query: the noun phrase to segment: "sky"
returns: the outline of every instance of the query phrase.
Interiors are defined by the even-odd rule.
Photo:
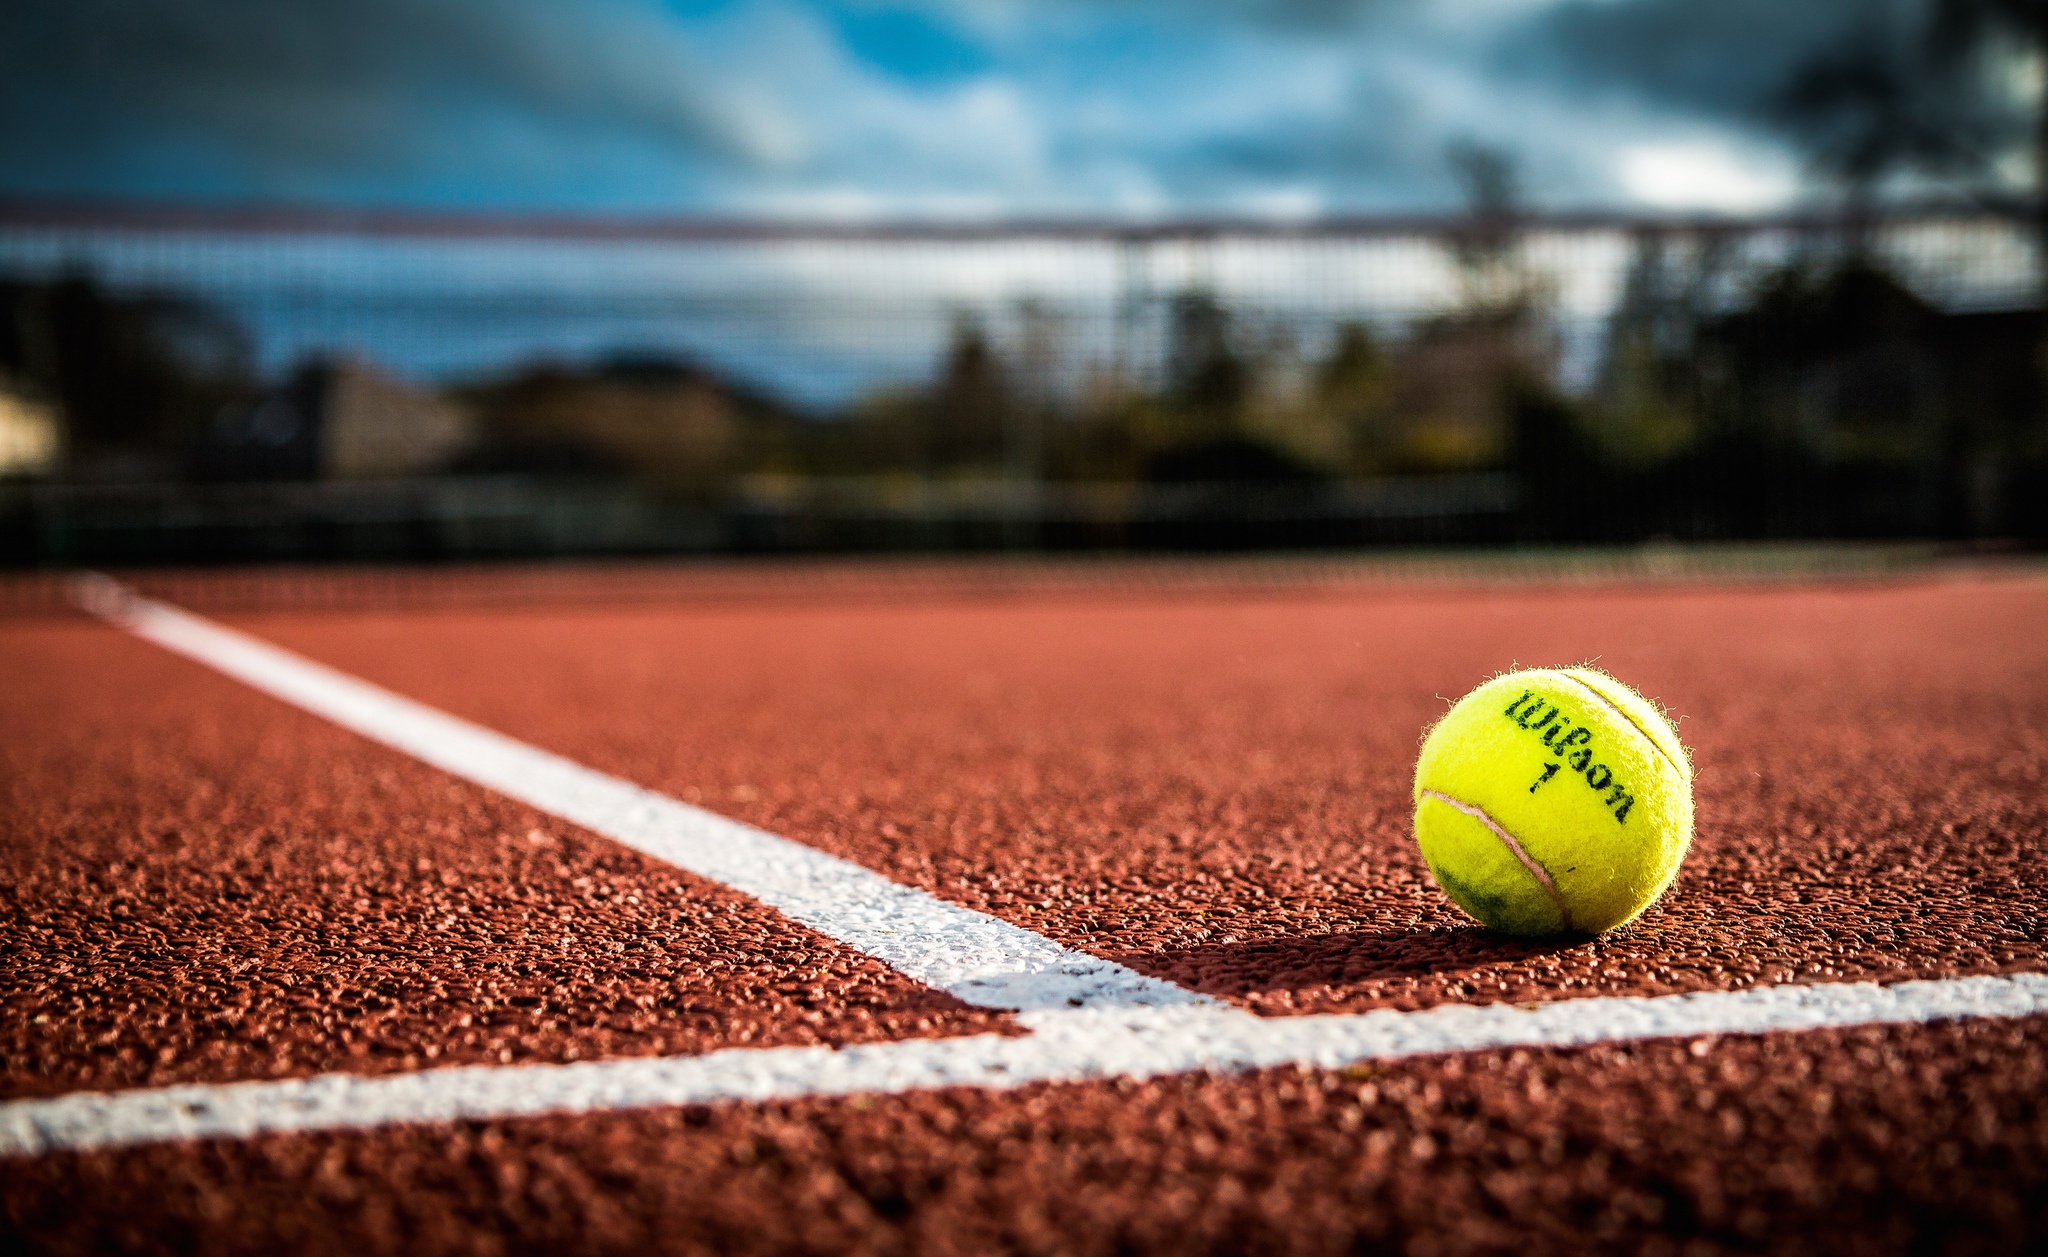
[[[1842,38],[1892,0],[11,0],[0,8],[0,196],[300,202],[433,208],[771,215],[802,218],[1243,215],[1296,216],[1448,210],[1461,197],[1448,150],[1478,143],[1511,155],[1527,202],[1538,207],[1751,211],[1789,204],[1803,194],[1801,162],[1759,118],[1757,105],[1802,59]]]

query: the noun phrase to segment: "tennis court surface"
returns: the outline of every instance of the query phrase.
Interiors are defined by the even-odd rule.
[[[2016,1252],[2048,1238],[2048,583],[2039,566],[1925,564],[1884,572],[1515,575],[1239,564],[520,568],[13,580],[0,631],[0,1247],[21,1251],[398,1252]],[[1632,926],[1597,941],[1520,944],[1472,927],[1431,884],[1410,836],[1409,782],[1420,734],[1452,700],[1498,670],[1593,660],[1668,707],[1697,763],[1698,838],[1672,894]]]

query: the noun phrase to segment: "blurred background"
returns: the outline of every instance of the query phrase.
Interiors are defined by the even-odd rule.
[[[2047,4],[2033,0],[377,0],[17,0],[0,9],[0,562],[11,566],[887,550],[1190,550],[1881,538],[2022,549],[2048,541]]]

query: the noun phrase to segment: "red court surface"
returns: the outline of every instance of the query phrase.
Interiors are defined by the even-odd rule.
[[[1267,1016],[2048,971],[2048,578],[2024,568],[1792,583],[1432,585],[1391,581],[863,586],[858,579],[704,599],[355,600],[299,611],[249,586],[211,610],[245,632],[602,771],[729,815],[1088,952]],[[0,1164],[0,1236],[33,1251],[901,1251],[2012,1251],[2048,1236],[2048,1017],[1472,1053],[1357,1066],[418,1125],[44,1155]],[[0,623],[0,868],[0,1098],[318,1074],[699,1053],[718,1048],[1018,1032],[1005,1013],[963,1005],[742,896],[466,783],[85,617],[25,613]],[[1671,894],[1633,926],[1595,942],[1516,944],[1469,925],[1430,883],[1409,833],[1409,776],[1421,733],[1449,701],[1499,669],[1593,660],[1670,708],[1697,763],[1697,844]]]
[[[87,622],[0,624],[0,649],[9,661],[0,708],[0,762],[5,779],[6,947],[1,955],[0,1096],[463,1063],[702,1051],[735,1044],[834,1043],[988,1028],[1002,1020],[922,988],[734,894],[517,806],[119,633]]]
[[[1,1189],[8,1224],[36,1250],[278,1252],[1189,1253],[2038,1252],[2048,1158],[2048,1018],[2023,1021],[1448,1058],[1375,1071],[1274,1071],[1243,1078],[1192,1076],[1159,1081],[687,1109],[175,1146],[42,1159],[14,1170]]]

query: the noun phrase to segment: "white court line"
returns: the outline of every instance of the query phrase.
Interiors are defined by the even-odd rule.
[[[371,739],[758,900],[820,933],[975,1006],[1020,1010],[1201,1005],[1216,1003],[1177,986],[1068,948],[990,915],[946,902],[853,863],[670,798],[497,733],[208,620],[138,596],[103,576],[84,576],[76,587],[84,608],[144,638]]]
[[[2048,1014],[2048,975],[1782,987],[1652,998],[1587,998],[1534,1006],[1447,1006],[1424,1011],[1262,1019],[1058,945],[1020,928],[898,885],[866,869],[606,776],[96,578],[80,583],[87,608],[151,641],[432,764],[749,894],[824,933],[976,1005],[1020,1009],[1028,1037],[978,1036],[833,1048],[728,1049],[700,1056],[552,1065],[447,1068],[387,1077],[331,1075],[302,1080],[184,1086],[0,1103],[0,1156],[116,1147],[175,1139],[617,1110],[695,1103],[913,1091],[960,1085],[994,1088],[1108,1077],[1140,1078],[1197,1070],[1238,1071],[1295,1063],[1322,1066],[1511,1046],[1569,1046],[1611,1041]]]
[[[1049,1015],[1029,1037],[978,1036],[832,1048],[729,1049],[700,1056],[554,1065],[449,1068],[377,1078],[335,1075],[293,1081],[184,1086],[0,1103],[0,1157],[113,1148],[178,1139],[357,1129],[397,1124],[619,1111],[686,1104],[908,1092],[955,1086],[1001,1089],[1112,1077],[1141,1078],[1203,1070],[1228,1073],[1292,1064],[1333,1068],[1368,1061],[1516,1046],[1565,1047],[1617,1041],[2048,1014],[2048,974],[1901,982],[1790,986],[1649,998],[1585,998],[1523,1008],[1509,1005],[1262,1019],[1204,1007],[1099,1009]]]

